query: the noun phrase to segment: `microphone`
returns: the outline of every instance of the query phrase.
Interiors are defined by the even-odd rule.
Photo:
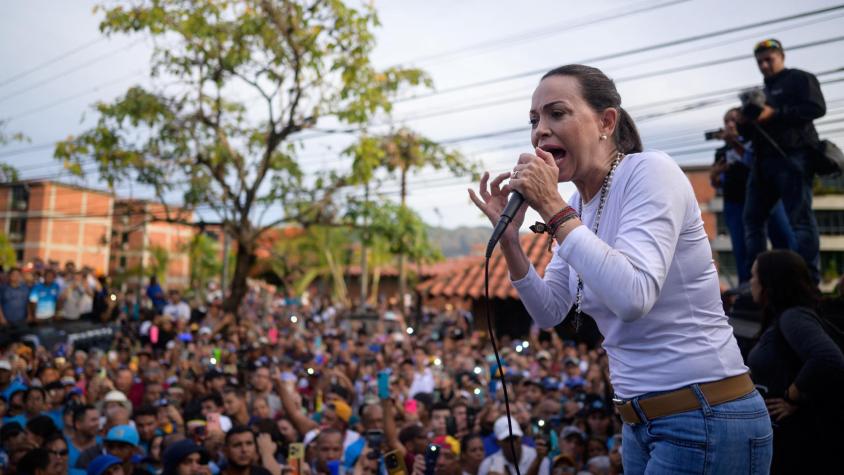
[[[486,258],[490,258],[497,243],[519,209],[524,202],[524,197],[517,191],[513,191],[510,196],[497,224],[494,229],[488,244],[486,251]]]

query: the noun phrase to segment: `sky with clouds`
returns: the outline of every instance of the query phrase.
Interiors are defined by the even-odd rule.
[[[376,30],[378,43],[372,58],[376,66],[409,65],[424,68],[433,79],[436,93],[397,103],[392,115],[394,126],[406,126],[458,150],[494,173],[509,170],[521,152],[530,151],[528,113],[530,96],[542,72],[564,63],[582,62],[599,67],[616,81],[625,106],[636,119],[646,147],[667,150],[681,165],[709,163],[717,143],[703,141],[703,131],[720,127],[722,113],[737,102],[738,89],[762,83],[751,53],[756,40],[773,36],[785,43],[787,65],[817,73],[828,103],[828,115],[817,122],[821,135],[844,143],[844,70],[844,30],[844,7],[834,1],[734,0],[601,0],[589,1],[375,0],[382,26]],[[52,157],[51,142],[85,130],[95,118],[90,105],[97,101],[112,99],[134,84],[147,84],[150,42],[142,37],[103,38],[98,31],[99,15],[92,11],[97,2],[33,0],[7,3],[0,21],[0,120],[7,120],[6,132],[24,132],[32,142],[0,147],[0,160],[19,168],[24,178],[52,178],[102,188],[93,174],[81,181],[70,177]],[[409,203],[430,224],[448,227],[488,224],[467,198],[468,178],[454,178],[441,171],[423,170],[411,178]],[[351,163],[338,155],[354,136],[334,135],[306,141],[300,160],[305,170],[344,169]],[[144,187],[127,185],[118,190],[121,196],[149,197]],[[391,196],[397,195],[398,185],[390,180],[380,188]],[[574,189],[568,184],[559,185],[565,197]],[[825,13],[802,15],[820,9],[831,9]]]

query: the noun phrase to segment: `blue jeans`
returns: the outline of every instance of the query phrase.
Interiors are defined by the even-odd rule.
[[[724,201],[723,213],[725,224],[729,231],[733,254],[735,259],[737,272],[740,284],[750,281],[752,261],[748,262],[745,242],[744,209],[744,203]],[[776,249],[794,249],[796,245],[796,240],[790,226],[782,201],[778,201],[771,212],[768,222],[767,229],[772,246]]]
[[[622,460],[625,475],[649,474],[769,474],[773,450],[773,434],[771,422],[764,402],[757,391],[735,400],[712,406],[707,403],[697,384],[690,386],[700,400],[701,408],[646,421],[636,399],[633,404],[644,423],[623,425]]]
[[[819,239],[817,224],[812,208],[812,187],[814,175],[808,162],[809,158],[804,150],[786,152],[787,156],[758,157],[754,162],[747,187],[744,212],[745,238],[748,262],[752,265],[758,254],[766,250],[767,242],[764,230],[773,207],[781,199],[795,238],[795,245],[792,249],[803,257],[815,282],[820,282]]]

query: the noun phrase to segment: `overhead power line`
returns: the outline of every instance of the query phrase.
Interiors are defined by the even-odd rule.
[[[616,7],[610,9],[595,15],[573,21],[567,21],[510,35],[459,47],[454,49],[420,57],[400,63],[401,64],[432,63],[451,60],[456,57],[463,56],[467,53],[479,54],[489,50],[501,49],[559,34],[608,21],[615,20],[672,6],[678,4],[687,2],[690,0],[672,0],[668,1],[658,2],[649,1],[627,6],[621,14]]]
[[[110,51],[77,65],[62,71],[56,74],[18,90],[0,97],[0,103],[7,101],[7,100],[25,93],[49,83],[65,77],[69,74],[85,68],[133,47],[140,43],[145,39],[141,38],[133,42]]]
[[[783,22],[822,14],[844,9],[844,3],[826,8],[818,9],[787,16],[735,26],[702,34],[694,35],[679,39],[602,55],[577,61],[576,62],[587,64],[645,52],[658,50],[742,31],[748,29],[761,27]],[[394,101],[395,102],[404,102],[498,83],[545,73],[555,66],[531,70],[484,80],[463,84],[424,94],[417,95]]]
[[[522,100],[529,99],[530,95],[520,95],[512,98],[494,100],[477,104],[462,105],[438,111],[427,111],[396,119],[395,122],[402,122],[430,118],[487,107],[492,107]],[[305,141],[320,138],[327,135],[353,133],[357,132],[362,129],[353,128],[345,129],[322,129],[312,128],[308,134],[298,140]],[[835,7],[807,12],[768,21],[768,24],[817,15],[844,8],[844,4]],[[806,26],[834,19],[843,16],[841,12],[837,14],[815,19],[783,27],[782,31]],[[432,93],[394,101],[394,103],[419,98],[430,97],[447,91],[441,90]],[[388,125],[394,122],[383,122],[379,123],[371,123],[367,126],[381,126]],[[712,45],[701,47],[697,50],[711,48]],[[789,47],[790,50],[799,49],[800,46]],[[645,62],[654,61],[653,57]],[[732,59],[728,58],[721,61],[727,61]],[[617,56],[626,53],[613,54]],[[731,31],[724,31],[725,35]],[[672,57],[677,55],[672,53]],[[735,38],[730,40],[735,41]]]
[[[401,122],[432,118],[456,113],[472,111],[530,99],[532,95],[522,95],[515,97],[510,97],[484,102],[443,109],[437,111],[425,112],[395,120]],[[745,60],[747,56],[736,56],[683,66],[670,68],[644,73],[634,76],[623,77],[614,79],[616,83],[648,77],[652,77],[679,72],[741,60]],[[733,99],[735,92],[759,85],[752,84],[741,87],[734,87],[706,93],[654,102],[641,106],[631,106],[630,111],[643,107],[651,107],[668,104],[685,100],[700,99],[714,95],[733,94]],[[844,36],[841,36],[797,45],[788,49],[795,50],[809,48],[844,40]],[[818,77],[844,71],[844,66],[834,69],[814,74]],[[345,129],[344,133],[354,133],[360,129]]]
[[[54,140],[53,142],[43,143],[35,145],[24,147],[2,152],[0,152],[0,158],[7,157],[16,156],[33,152],[53,147],[55,147],[56,142]]]
[[[523,95],[512,97],[443,109],[436,111],[425,112],[407,117],[395,119],[399,123],[409,121],[439,117],[451,114],[476,110],[530,99],[531,95]],[[681,66],[662,69],[625,77],[615,78],[613,82],[617,83],[681,72],[747,59],[746,55],[738,55]],[[754,84],[738,88],[731,88],[679,98],[666,100],[652,103],[647,106],[653,106],[723,94],[734,94],[738,91],[759,85]],[[342,129],[312,129],[314,133],[300,139],[302,140],[310,140],[333,134],[351,134],[361,132],[361,128],[354,127]],[[837,36],[791,46],[788,50],[791,51],[810,48],[838,42],[844,41],[844,36]],[[839,67],[834,69],[817,73],[816,76],[823,76],[844,71],[844,67]],[[834,83],[838,80],[832,80],[821,83]],[[646,106],[633,106],[630,110],[640,107]],[[375,124],[376,125],[388,125],[387,123]]]
[[[735,101],[735,95],[737,91],[751,86],[749,85],[742,88],[729,88],[712,91],[634,106],[631,110],[648,109],[652,106],[662,106],[675,102],[679,102],[715,96],[728,96],[717,99],[705,100],[671,110],[639,115],[634,113],[635,120],[639,122],[677,113],[684,112],[723,103]],[[519,126],[490,132],[453,137],[442,140],[438,143],[447,144],[452,144],[499,137],[527,131],[527,126]],[[0,152],[0,158],[16,156],[54,147],[56,142],[49,142],[31,146]],[[30,171],[37,169],[54,167],[56,163],[41,163],[34,165],[19,167],[19,171]],[[816,73],[818,77],[844,71],[844,66]],[[835,83],[844,82],[844,78],[837,78],[819,82],[822,86]],[[82,160],[82,166],[92,163],[93,159]],[[836,103],[837,99],[830,99],[827,104],[830,106]],[[491,147],[492,150],[511,147],[505,146],[501,147]],[[355,130],[344,130],[343,133],[351,133]]]
[[[509,103],[530,99],[531,95],[515,92],[519,96],[478,103],[454,105],[444,110],[425,111],[420,113],[410,115],[396,120],[403,121],[416,120],[440,116],[449,113],[454,113],[473,110],[473,108],[492,107]],[[679,56],[692,52],[698,53],[702,51],[733,43],[741,39],[759,37],[757,32],[748,34],[705,45],[697,45],[694,49],[670,53],[670,59],[675,59]],[[837,19],[844,17],[844,12],[819,18],[812,18],[805,21],[777,28],[776,34]],[[620,65],[614,65],[610,70],[624,69],[633,66],[640,67],[645,64],[668,59],[667,55],[660,55],[646,59],[639,59]],[[612,75],[614,79],[618,76]]]
[[[32,73],[40,70],[60,61],[72,56],[77,53],[81,52],[98,43],[106,39],[103,35],[79,46],[73,48],[50,59],[36,65],[30,68],[0,81],[0,87],[7,85]]]
[[[78,92],[65,97],[54,100],[33,108],[25,110],[4,119],[8,121],[19,119],[23,117],[55,107],[62,104],[88,95],[99,91],[107,87],[138,76],[145,71],[142,70],[136,70],[127,74],[111,80],[100,83],[83,91]]]
[[[631,75],[617,78],[614,82],[622,82],[642,79],[656,76],[688,71],[694,69],[696,69],[738,61],[744,61],[748,59],[747,54],[743,54],[730,57],[700,62],[687,65]],[[814,47],[834,43],[844,40],[844,36],[837,36],[831,38],[803,43],[789,47],[785,51],[791,51]]]

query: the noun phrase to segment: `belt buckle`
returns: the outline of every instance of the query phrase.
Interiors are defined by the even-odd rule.
[[[626,400],[614,395],[612,399],[610,400],[614,403],[613,404],[617,406],[621,406],[630,401]]]

